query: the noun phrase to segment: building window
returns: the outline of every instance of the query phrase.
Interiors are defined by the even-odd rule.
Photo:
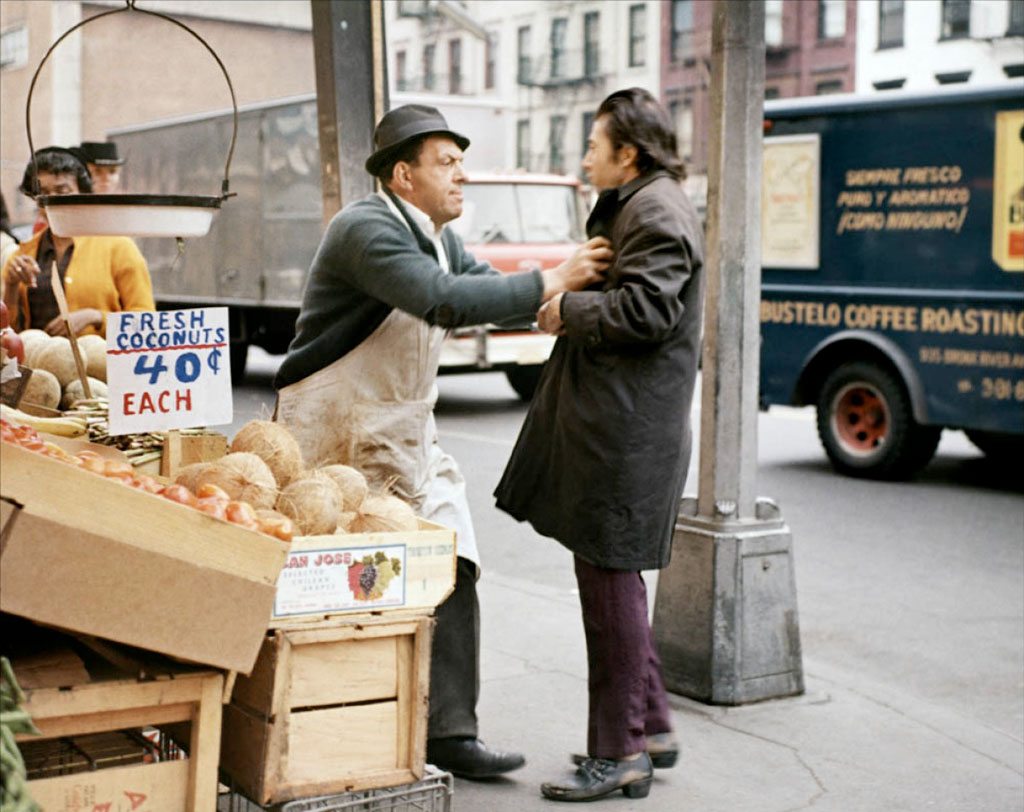
[[[407,84],[406,51],[402,50],[396,52],[395,62],[396,84],[396,89],[400,91],[404,91],[408,89]]]
[[[430,44],[424,46],[422,58],[423,62],[422,68],[423,80],[423,90],[433,90],[435,87],[435,76],[434,67],[435,45]]]
[[[672,0],[671,61],[678,62],[691,52],[692,48],[693,24],[693,0]]]
[[[972,71],[969,70],[965,71],[961,71],[935,74],[935,78],[940,85],[946,85],[951,84],[964,83],[968,81]]]
[[[632,5],[629,10],[629,67],[636,67],[644,66],[646,57],[646,5]]]
[[[485,45],[485,68],[484,85],[485,89],[494,89],[496,76],[497,48],[497,35],[493,33],[489,33]]]
[[[565,77],[567,72],[566,67],[567,56],[566,49],[566,37],[568,22],[567,18],[557,18],[552,20],[550,35],[550,51],[551,55],[550,74],[552,78]]]
[[[449,93],[454,95],[462,92],[461,49],[461,40],[457,39],[449,40],[448,58],[449,76]]]
[[[783,41],[783,4],[782,0],[766,0],[765,5],[765,42],[767,47],[777,47],[782,45]]]
[[[565,168],[564,147],[566,119],[563,115],[550,116],[549,137],[549,171],[553,173],[563,173]]]
[[[589,141],[591,132],[596,115],[596,112],[584,112],[582,115],[582,147],[581,154],[585,156],[589,150]]]
[[[670,103],[669,112],[676,132],[678,151],[681,158],[687,162],[692,161],[694,126],[694,120],[692,102],[688,97],[682,100]]]
[[[846,0],[818,0],[818,40],[840,38],[845,35],[846,27]]]
[[[970,36],[970,0],[942,0],[942,24],[941,39],[965,38]]]
[[[589,77],[598,75],[600,69],[599,58],[600,17],[599,12],[589,12],[584,15],[584,75]]]
[[[28,28],[23,25],[4,32],[0,35],[0,68],[16,68],[26,65],[28,61]]]
[[[880,0],[879,9],[879,26],[878,49],[899,47],[903,47],[904,11],[904,0]]]
[[[841,93],[843,91],[842,80],[828,80],[817,83],[815,91],[816,95],[825,95]]]
[[[1024,35],[1024,0],[1009,0],[1009,11],[1008,24],[1006,34],[1008,36],[1020,36]]]
[[[764,100],[772,100],[780,98],[780,92],[778,87],[770,86],[766,86],[764,93]]]
[[[906,81],[906,78],[901,78],[897,79],[876,81],[872,83],[875,89],[880,91],[898,89],[902,88]]]
[[[516,159],[517,167],[522,169],[531,170],[530,151],[530,122],[527,118],[517,121],[516,138]]]
[[[519,83],[525,84],[529,82],[531,75],[531,59],[530,50],[531,31],[530,26],[523,26],[518,28],[517,37],[517,60],[518,64],[517,75]]]

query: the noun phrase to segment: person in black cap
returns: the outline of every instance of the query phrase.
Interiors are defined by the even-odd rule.
[[[438,607],[432,648],[427,760],[463,778],[486,778],[523,766],[523,755],[488,748],[479,740],[476,707],[479,690],[479,611],[475,583],[479,573],[479,559],[462,476],[454,460],[439,447],[433,413],[440,348],[447,329],[529,317],[558,292],[578,290],[600,280],[611,256],[606,239],[594,237],[558,268],[504,275],[466,252],[458,236],[444,226],[462,212],[463,154],[470,140],[451,130],[438,110],[424,105],[405,105],[386,114],[375,129],[375,150],[364,166],[381,182],[381,190],[345,207],[330,223],[311,265],[294,339],[274,381],[278,392],[277,417],[299,440],[307,466],[344,463],[363,471],[373,488],[387,487],[414,507],[418,515],[456,530],[457,575],[454,592]]]
[[[109,194],[119,192],[121,166],[126,162],[119,156],[116,142],[93,142],[87,141],[79,145],[77,152],[85,162],[92,180],[93,192],[97,194]]]

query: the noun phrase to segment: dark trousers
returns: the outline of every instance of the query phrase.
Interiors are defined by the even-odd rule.
[[[476,709],[479,692],[479,647],[480,625],[479,605],[476,591],[477,567],[472,561],[459,557],[457,561],[456,587],[453,592],[437,609],[431,656],[428,725],[427,738],[439,738],[461,736],[476,737],[478,732]]]
[[[587,645],[589,702],[587,755],[598,758],[617,759],[646,750],[646,736],[671,731],[671,725],[665,688],[649,622],[645,583],[640,572],[605,569],[591,564],[578,557],[574,557]]]

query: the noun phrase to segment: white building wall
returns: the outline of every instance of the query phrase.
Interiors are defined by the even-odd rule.
[[[1010,81],[1003,66],[1024,64],[1024,36],[1006,37],[1009,18],[1009,0],[971,0],[970,38],[942,40],[942,13],[940,0],[906,0],[904,6],[903,47],[879,48],[879,0],[860,0],[857,17],[856,93],[876,93],[876,83],[905,79],[902,90],[923,90],[938,86],[937,74],[970,72],[967,83],[973,85],[990,85]]]

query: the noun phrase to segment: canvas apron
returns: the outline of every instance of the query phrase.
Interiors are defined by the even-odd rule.
[[[457,554],[480,565],[463,478],[453,458],[440,449],[433,412],[437,398],[436,375],[445,331],[395,308],[367,339],[335,362],[278,392],[277,420],[285,424],[299,442],[306,464],[311,467],[339,463],[353,466],[365,474],[373,489],[390,485],[391,492],[411,504],[419,517],[447,526],[456,532]]]

